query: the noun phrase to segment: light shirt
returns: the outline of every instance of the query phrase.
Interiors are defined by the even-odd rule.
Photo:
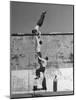
[[[39,37],[38,39],[38,36],[36,36],[37,47],[36,48],[37,52],[40,52],[41,50],[41,46],[39,42],[41,41]]]
[[[47,61],[44,59],[39,57],[39,58],[42,62],[43,67],[46,67],[47,65]]]

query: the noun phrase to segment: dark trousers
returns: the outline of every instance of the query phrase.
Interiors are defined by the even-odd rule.
[[[40,28],[42,25],[45,17],[46,11],[42,13],[39,20],[38,20],[37,24]],[[33,33],[36,35],[37,31],[36,29],[33,29],[32,32]]]
[[[44,73],[45,69],[44,67],[40,67],[40,68],[36,70],[36,75],[39,79],[40,75],[40,72]]]
[[[42,82],[42,84],[43,90],[44,90],[48,89],[46,87],[46,79],[45,76]]]
[[[45,16],[46,13],[45,12],[41,14],[40,18],[37,23],[38,26],[41,27],[43,23]]]

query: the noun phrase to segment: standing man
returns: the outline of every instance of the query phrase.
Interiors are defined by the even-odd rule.
[[[44,74],[46,66],[47,66],[48,59],[47,55],[45,58],[38,57],[41,62],[40,67],[40,68],[36,70],[36,75],[39,76],[40,76],[40,72],[42,72]]]
[[[48,89],[46,87],[46,82],[45,73],[45,69],[47,65],[48,59],[47,55],[45,58],[43,58],[39,57],[39,60],[41,60],[40,69],[39,67],[36,71],[36,77],[37,75],[36,79],[39,79],[40,77],[40,73],[41,71],[43,75],[42,88],[44,90]]]

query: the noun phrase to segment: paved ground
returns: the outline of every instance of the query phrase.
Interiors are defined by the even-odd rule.
[[[37,92],[33,93],[26,94],[28,93],[18,94],[13,94],[12,93],[11,98],[24,98],[27,97],[25,98],[29,97],[27,98],[34,97],[41,97],[54,96],[62,96],[66,95],[64,96],[69,95],[73,95],[75,93],[72,91],[64,91],[52,92],[42,92],[38,91],[40,92],[35,93]]]
[[[57,73],[57,69],[56,71],[52,69],[46,69],[45,75],[46,77],[47,93],[48,91],[53,92],[53,84],[54,74],[57,74],[57,90],[60,91],[72,91],[73,89],[73,68],[60,68]],[[12,71],[11,74],[11,93],[30,93],[31,90],[33,93],[32,89],[33,91],[34,80],[35,74],[35,70],[19,70],[17,71]]]

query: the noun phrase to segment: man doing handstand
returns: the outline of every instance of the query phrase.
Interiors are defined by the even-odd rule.
[[[42,25],[45,17],[46,11],[42,12],[42,13],[39,20],[38,20],[37,24],[33,30],[32,29],[32,33],[36,35],[36,33],[40,33],[39,29]]]

